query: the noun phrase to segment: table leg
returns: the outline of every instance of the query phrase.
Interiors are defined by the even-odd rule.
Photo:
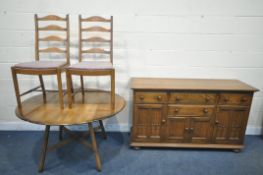
[[[101,120],[99,120],[99,124],[101,129],[102,134],[102,138],[105,139],[107,139],[107,137],[103,123],[103,121]]]
[[[93,151],[95,155],[96,161],[96,167],[98,171],[101,171],[101,161],[99,153],[97,147],[97,146],[94,130],[92,124],[93,123],[88,123],[89,130],[91,139],[92,147]]]
[[[62,140],[63,138],[63,126],[59,126],[59,140]]]
[[[42,148],[40,160],[39,165],[38,171],[41,172],[43,171],[44,167],[45,160],[47,149],[49,134],[50,129],[50,125],[46,125],[44,137],[44,140]]]

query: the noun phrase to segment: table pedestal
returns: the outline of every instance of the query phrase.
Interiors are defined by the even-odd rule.
[[[94,130],[99,129],[101,130],[103,140],[104,139],[108,138],[107,137],[103,124],[103,123],[100,119],[99,122],[99,126],[95,128],[93,128],[92,122],[88,123],[88,132],[85,132],[81,134],[76,134],[64,126],[60,126],[59,129],[59,142],[49,147],[48,146],[48,142],[50,129],[50,125],[46,125],[45,129],[44,138],[43,144],[42,147],[40,159],[38,170],[41,173],[44,169],[45,160],[47,151],[52,151],[65,145],[71,142],[72,141],[76,141],[82,144],[86,147],[93,150],[93,151],[95,155],[96,163],[96,167],[98,171],[101,171],[101,161],[98,149]],[[69,134],[69,138],[65,139],[62,138],[63,134],[63,130],[64,131]],[[91,143],[87,142],[85,138],[88,134],[89,135],[91,139]]]

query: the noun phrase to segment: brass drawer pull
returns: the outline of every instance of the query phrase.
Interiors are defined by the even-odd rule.
[[[157,96],[157,100],[160,101],[162,100],[162,96]]]
[[[204,99],[208,102],[208,100],[209,102],[211,98],[208,96]]]
[[[189,131],[189,128],[185,128],[185,131]]]
[[[241,101],[244,102],[248,101],[248,98],[246,97],[242,97]]]
[[[167,121],[164,119],[163,118],[162,123],[165,123]]]
[[[141,99],[139,100],[144,100],[144,96],[141,95],[139,98]]]
[[[181,100],[180,97],[177,96],[175,99],[176,101],[180,101]]]
[[[227,98],[226,96],[224,99],[225,102],[228,102],[229,100],[228,96]]]
[[[208,109],[206,108],[204,109],[203,110],[204,113],[208,113]]]
[[[179,109],[177,107],[174,111],[175,113],[179,112]]]

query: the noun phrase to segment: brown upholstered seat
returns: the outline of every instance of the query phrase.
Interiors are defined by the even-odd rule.
[[[82,61],[84,62],[80,62],[76,64],[72,65],[68,67],[69,69],[86,70],[109,70],[113,69],[113,67],[112,63],[108,62],[100,61]]]
[[[63,66],[67,64],[67,62],[65,61],[34,61],[30,62],[25,62],[14,65],[15,68],[28,69],[55,69]]]

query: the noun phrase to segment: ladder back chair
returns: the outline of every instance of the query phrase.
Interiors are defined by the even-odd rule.
[[[43,100],[46,104],[46,91],[43,79],[43,75],[56,75],[58,87],[60,108],[62,109],[64,108],[63,95],[61,74],[65,69],[66,66],[70,64],[69,55],[69,15],[66,15],[66,17],[61,17],[54,15],[50,15],[43,17],[38,17],[38,15],[35,15],[35,61],[29,62],[20,63],[15,65],[11,67],[14,85],[18,107],[19,112],[22,113],[21,97],[31,92],[36,91],[41,88],[43,95]],[[38,75],[40,83],[40,85],[25,92],[20,94],[18,81],[17,74],[34,75]],[[52,55],[55,56],[62,56],[65,60],[51,60]],[[49,60],[43,60],[44,54],[48,56]],[[60,44],[60,47],[52,46],[55,44]]]
[[[68,100],[69,108],[71,108],[74,95],[74,92],[72,84],[72,75],[76,75],[80,76],[81,90],[83,98],[85,94],[83,76],[110,76],[111,80],[111,97],[110,101],[113,107],[115,103],[115,70],[113,67],[113,16],[109,19],[97,16],[87,17],[89,18],[83,18],[79,14],[79,63],[72,65],[66,68],[67,78]],[[95,59],[96,59],[96,55],[108,55],[110,61],[98,61],[92,60],[86,61],[82,58],[86,55],[88,55]],[[84,47],[86,43],[92,45],[88,49]],[[107,44],[108,50],[100,46],[104,44]],[[102,24],[108,24],[110,27],[103,27]],[[102,37],[101,34],[107,35],[109,38]],[[87,27],[86,28],[85,24],[90,26]],[[84,34],[89,35],[84,37]]]

